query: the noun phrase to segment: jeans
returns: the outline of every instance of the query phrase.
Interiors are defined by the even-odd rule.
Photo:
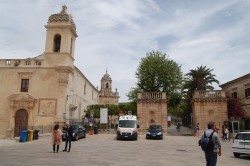
[[[210,151],[206,151],[205,154],[206,162],[206,166],[216,166],[217,160],[217,152]]]
[[[65,149],[63,150],[67,150],[67,147],[69,143],[69,147],[68,151],[70,151],[71,147],[71,142],[72,138],[69,136],[66,137],[65,145]]]

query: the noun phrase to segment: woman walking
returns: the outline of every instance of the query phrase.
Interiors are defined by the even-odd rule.
[[[62,136],[61,138],[62,132],[59,128],[59,124],[56,124],[53,129],[52,136],[52,140],[53,150],[54,154],[56,151],[58,154],[59,148],[59,146],[62,141]]]

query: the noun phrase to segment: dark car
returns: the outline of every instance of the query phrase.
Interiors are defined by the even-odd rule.
[[[147,128],[146,139],[163,139],[163,130],[161,125],[150,125],[148,129]]]
[[[82,138],[86,138],[86,129],[82,126],[84,125],[71,125],[71,126],[73,130],[73,140],[78,141],[78,139]],[[65,141],[66,139],[66,130],[61,131],[63,132],[62,136],[62,140]]]

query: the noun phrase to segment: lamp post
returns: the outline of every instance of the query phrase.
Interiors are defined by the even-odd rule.
[[[65,109],[63,114],[64,122],[66,122],[66,117],[67,105],[68,97],[70,96],[66,95],[65,105]]]

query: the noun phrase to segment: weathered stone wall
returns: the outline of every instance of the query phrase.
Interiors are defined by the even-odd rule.
[[[162,125],[163,128],[165,133],[167,133],[168,124],[167,123],[167,98],[166,93],[156,92],[141,92],[137,94],[137,112],[138,120],[140,127],[139,131],[145,132],[147,128],[148,128],[150,124],[155,124]]]
[[[198,122],[199,124],[200,130],[203,131],[207,129],[207,123],[211,121],[215,122],[216,126],[220,129],[218,134],[220,134],[223,123],[228,121],[227,112],[227,100],[224,91],[195,91],[192,102],[193,118],[193,126],[194,128]]]

